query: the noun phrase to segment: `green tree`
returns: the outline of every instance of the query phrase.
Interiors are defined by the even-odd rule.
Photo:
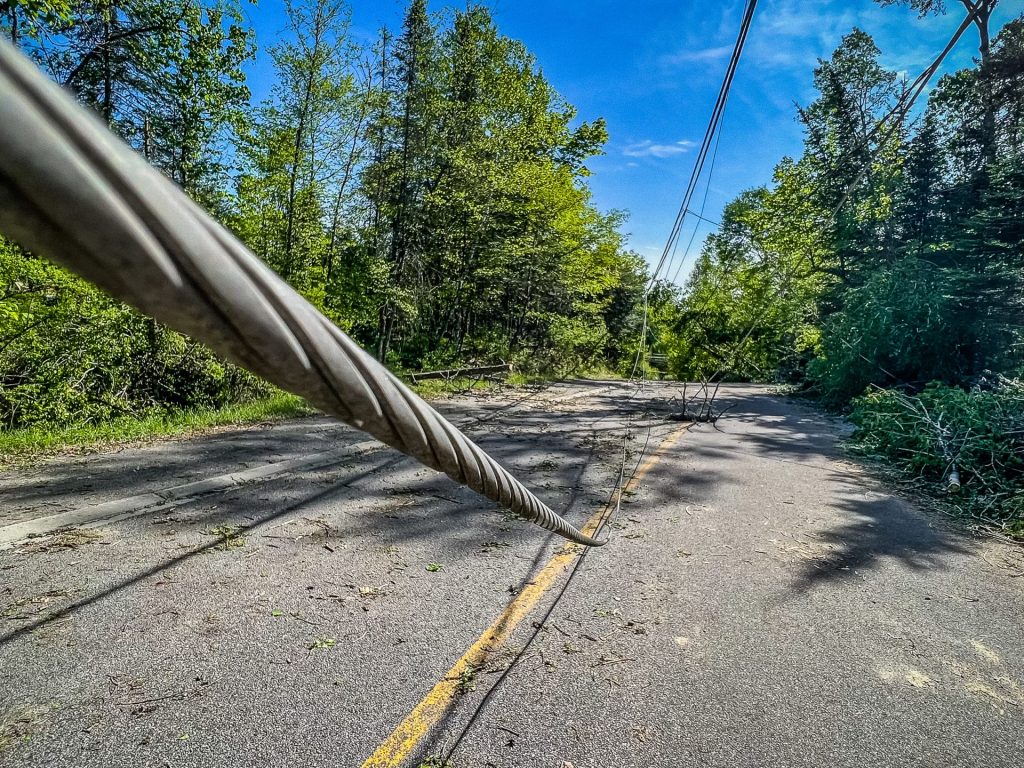
[[[146,86],[152,93],[152,105],[143,123],[141,149],[149,162],[162,170],[206,209],[221,216],[225,214],[225,194],[228,187],[230,142],[244,117],[250,96],[242,68],[254,55],[253,34],[243,26],[241,13],[236,5],[224,3],[204,7],[190,2],[182,2],[178,10],[178,39],[166,41],[161,71]]]
[[[294,0],[287,4],[288,30],[270,50],[275,76],[269,100],[253,108],[243,75],[255,43],[234,0],[41,0],[0,5],[2,30],[154,164],[229,226],[263,259],[332,319],[389,362],[411,367],[503,358],[533,370],[565,373],[596,366],[629,367],[644,320],[638,308],[646,280],[642,260],[626,250],[620,230],[626,214],[596,210],[587,187],[587,163],[608,140],[603,120],[585,121],[556,93],[525,45],[500,34],[487,8],[472,5],[434,21],[424,0],[411,0],[400,35],[386,32],[365,56],[348,38],[348,7],[340,0]],[[0,416],[8,426],[110,418],[121,414],[217,404],[258,391],[261,385],[190,340],[161,327],[57,268],[0,240],[0,382]]]
[[[890,238],[886,228],[892,189],[898,177],[900,131],[879,130],[879,122],[896,100],[898,89],[896,76],[879,65],[879,50],[869,35],[855,28],[842,42],[829,60],[820,62],[814,73],[814,81],[820,95],[813,103],[799,112],[805,131],[805,152],[803,162],[810,172],[811,191],[831,234],[834,265],[817,265],[838,275],[845,285],[856,280],[856,273],[867,261],[885,257]]]
[[[251,54],[250,34],[241,26],[237,7],[224,3],[202,5],[186,0],[169,3],[126,1],[22,5],[14,11],[21,34],[16,37],[24,49],[147,156],[150,161],[216,213],[222,213],[227,171],[226,138],[249,97],[240,67]],[[93,421],[158,408],[215,405],[259,388],[253,378],[220,361],[201,345],[164,329],[63,271],[1,241],[4,285],[18,287],[0,299],[0,333],[5,339],[0,371],[5,381],[3,416],[10,426],[41,422]]]
[[[358,151],[361,112],[365,99],[356,89],[353,65],[356,55],[348,38],[348,11],[338,0],[297,0],[286,5],[292,39],[273,46],[270,51],[277,77],[270,100],[259,107],[251,125],[243,132],[238,146],[246,169],[237,182],[237,213],[233,221],[234,228],[255,252],[318,306],[325,305],[329,257],[339,245],[340,215],[330,216],[345,200],[341,181],[347,186],[351,173],[352,154]]]
[[[391,67],[385,67],[384,89],[391,109],[383,111],[374,130],[380,145],[376,164],[369,170],[367,187],[377,211],[378,232],[373,235],[388,266],[387,290],[380,305],[377,335],[377,355],[383,361],[387,359],[397,328],[413,321],[416,317],[418,284],[422,278],[424,252],[426,248],[427,224],[424,197],[436,174],[437,137],[435,127],[440,114],[437,91],[436,32],[428,14],[425,0],[412,0],[405,14],[402,32],[389,52],[392,59]]]

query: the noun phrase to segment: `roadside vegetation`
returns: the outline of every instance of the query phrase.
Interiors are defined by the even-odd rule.
[[[964,516],[996,525],[1024,539],[1024,382],[1004,380],[992,387],[967,389],[934,382],[915,395],[895,389],[877,389],[855,400],[851,419],[857,427],[852,450],[864,456],[881,460],[918,479],[926,488],[943,491],[950,507]]]
[[[1024,536],[1024,204],[1024,18],[989,31],[987,15],[973,25],[981,44],[975,65],[942,77],[928,95],[927,103],[889,130],[878,130],[908,84],[900,75],[881,66],[881,53],[869,35],[854,28],[828,60],[820,60],[814,74],[818,97],[795,113],[806,135],[802,155],[779,160],[772,186],[747,190],[726,207],[720,231],[708,238],[684,289],[661,286],[652,313],[659,351],[667,354],[672,375],[690,380],[727,379],[790,382],[831,408],[848,411],[857,427],[851,448],[883,460],[964,515]],[[924,15],[943,11],[942,4],[918,0],[911,4]]]
[[[69,451],[93,451],[160,438],[193,435],[221,427],[244,425],[309,415],[317,412],[301,398],[287,393],[280,393],[214,408],[191,408],[152,412],[141,415],[127,415],[91,423],[83,423],[66,426],[38,425],[0,431],[0,467],[27,463],[55,453]]]
[[[599,367],[624,369],[639,335],[638,303],[646,280],[642,260],[622,246],[623,214],[596,210],[586,184],[588,159],[600,153],[607,137],[602,119],[581,120],[545,79],[538,64],[521,43],[501,35],[485,7],[473,5],[430,15],[424,0],[410,1],[402,26],[365,45],[349,33],[349,11],[343,0],[297,0],[287,3],[287,27],[275,41],[257,41],[237,0],[58,1],[0,4],[0,31],[231,230],[320,310],[397,372],[510,362],[523,377],[567,374]],[[0,240],[0,438],[6,450],[174,431],[195,420],[216,420],[246,402],[257,420],[272,391],[265,383],[9,241]],[[259,46],[273,64],[273,80],[267,99],[254,103],[244,75]]]

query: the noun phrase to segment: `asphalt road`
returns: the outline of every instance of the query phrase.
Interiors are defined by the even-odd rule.
[[[556,509],[580,526],[599,517],[619,473],[624,430],[629,429],[627,468],[642,467],[607,530],[609,545],[589,552],[566,587],[576,556],[545,531],[508,517],[468,490],[327,419],[307,419],[53,462],[0,476],[0,766],[435,766],[452,750],[451,766],[614,768],[629,766],[1021,766],[1024,743],[1024,558],[1020,549],[967,533],[889,493],[838,451],[839,424],[757,387],[725,387],[719,400],[731,410],[714,426],[669,420],[679,408],[679,386],[655,385],[638,394],[625,383],[575,382],[533,392],[513,391],[446,402],[442,409]],[[34,526],[43,533],[75,513],[85,526],[21,541],[4,534]]]

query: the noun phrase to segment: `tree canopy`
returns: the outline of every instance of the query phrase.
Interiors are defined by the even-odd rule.
[[[674,371],[681,377],[728,376],[796,381],[838,406],[872,385],[917,388],[932,380],[965,385],[988,373],[1018,374],[1024,361],[1024,241],[1020,218],[1024,203],[1021,89],[1024,79],[1024,20],[1008,23],[993,40],[987,60],[940,78],[921,112],[895,123],[891,113],[905,86],[880,64],[880,52],[868,35],[855,28],[815,71],[816,99],[797,111],[805,134],[803,155],[778,162],[773,185],[746,191],[725,209],[721,231],[708,238],[696,268],[668,316],[662,343],[670,348]]]
[[[423,0],[410,0],[401,29],[383,30],[373,44],[363,47],[349,33],[349,11],[343,0],[287,0],[287,31],[267,49],[275,72],[268,99],[252,104],[244,74],[257,44],[236,0],[62,0],[53,2],[0,3],[0,29],[50,75],[98,113],[110,127],[239,236],[255,253],[348,333],[394,368],[409,369],[506,360],[527,369],[566,373],[595,366],[625,366],[636,343],[645,266],[622,242],[623,213],[596,210],[586,184],[588,159],[600,153],[608,137],[602,119],[583,121],[551,85],[524,44],[500,34],[487,8],[474,4],[434,17]],[[157,325],[49,263],[0,240],[0,414],[6,427],[99,420],[126,413],[221,403],[260,391],[264,384],[217,359],[198,344]]]

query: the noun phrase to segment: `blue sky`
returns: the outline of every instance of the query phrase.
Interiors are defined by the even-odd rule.
[[[605,155],[591,161],[591,185],[598,208],[627,210],[630,216],[626,229],[631,247],[650,261],[656,261],[667,238],[734,43],[744,4],[741,0],[634,0],[489,0],[500,32],[523,41],[536,57],[547,78],[578,111],[581,119],[606,118],[610,136]],[[814,98],[812,75],[817,58],[828,56],[855,24],[873,36],[882,51],[882,64],[915,77],[940,51],[963,18],[961,4],[948,0],[948,15],[921,19],[905,8],[884,8],[869,0],[760,0],[724,118],[721,144],[711,181],[705,217],[716,220],[725,204],[743,189],[770,182],[773,165],[784,155],[800,153],[801,131],[795,119],[794,101],[804,105]],[[354,38],[368,44],[382,25],[398,28],[405,5],[402,0],[351,0]],[[246,6],[261,48],[273,42],[284,27],[282,0],[261,0],[258,6]],[[972,26],[948,60],[944,72],[968,65],[977,48],[977,35]],[[271,76],[268,57],[262,51],[249,74],[255,97],[264,95]],[[1002,0],[993,18],[992,31],[1024,10],[1021,0]],[[679,274],[681,281],[709,225],[701,224],[688,261]],[[685,246],[697,221],[688,219],[680,247]],[[431,11],[441,11],[450,3],[432,0]],[[694,200],[697,207],[704,193],[703,179]]]

